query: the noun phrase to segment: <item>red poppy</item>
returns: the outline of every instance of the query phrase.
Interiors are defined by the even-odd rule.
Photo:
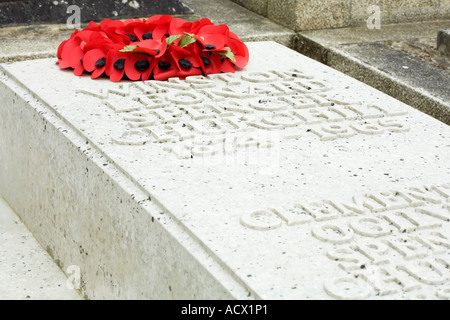
[[[200,30],[201,29],[205,26],[210,25],[215,25],[207,18],[203,18],[200,20],[198,20],[192,23],[190,33],[194,34],[198,34]]]
[[[78,38],[75,37],[71,39],[64,43],[59,53],[61,58],[58,62],[58,65],[61,69],[72,68],[75,75],[79,76],[83,73],[84,69],[82,60],[84,56],[84,53],[80,46],[81,42],[82,41]]]
[[[101,26],[102,25],[99,25],[93,21],[91,21],[87,24],[89,25],[83,30],[100,31],[102,29]],[[108,19],[105,19],[105,20],[101,22],[103,23],[107,23]],[[111,21],[113,20],[108,20]]]
[[[130,19],[123,21],[105,19],[98,24],[91,21],[86,28],[80,31],[76,30],[69,39],[62,42],[57,50],[58,64],[61,69],[72,68],[75,75],[80,75],[85,71],[89,72],[94,79],[105,73],[114,82],[120,81],[125,75],[131,80],[146,80],[152,77],[157,80],[165,80],[172,77],[179,77],[183,79],[188,76],[213,74],[223,72],[235,72],[235,68],[243,68],[249,62],[249,52],[245,44],[225,25],[214,25],[209,19],[204,18],[195,22],[187,22],[182,19],[167,15],[158,15],[145,19]]]
[[[235,73],[235,68],[232,62],[228,59],[223,59],[222,57],[221,72],[226,73]]]
[[[249,51],[247,47],[244,43],[239,40],[231,38],[229,38],[226,43],[226,46],[233,52],[235,59],[235,60],[234,64],[239,68],[243,68],[248,64],[249,58]]]
[[[222,69],[222,66],[221,57],[219,54],[215,54],[201,53],[200,57],[202,61],[202,69],[204,73],[204,75],[221,73]]]
[[[167,47],[167,43],[165,40],[161,41],[151,40],[143,40],[145,41],[131,43],[130,45],[137,45],[137,47],[132,51],[138,52],[145,53],[152,56],[155,56],[155,58],[159,58],[163,55],[165,54]]]
[[[130,80],[136,81],[142,79],[143,82],[149,79],[157,60],[153,57],[143,53],[135,52],[127,53],[125,60],[125,73]]]
[[[195,54],[195,43],[186,48],[182,48],[178,46],[170,46],[170,53],[178,69],[178,76],[182,79],[186,78],[187,76],[191,76],[202,75],[201,65],[202,67],[202,61],[199,55]]]
[[[91,77],[93,79],[97,78],[104,73],[106,64],[106,57],[107,53],[100,49],[93,49],[91,50],[90,50],[84,55],[83,62],[84,69],[88,72],[92,72]]]
[[[201,28],[197,33],[195,37],[207,50],[212,51],[224,51],[226,41],[229,37],[229,28],[225,25],[206,25]]]
[[[129,42],[135,42],[143,39],[138,37],[135,32],[135,29],[145,27],[145,24],[139,19],[136,20],[127,20],[120,25],[114,30],[116,34],[128,39]]]
[[[158,59],[158,63],[156,63],[153,71],[153,75],[155,80],[160,80],[160,81],[169,79],[170,78],[177,77],[179,72],[179,70],[175,61],[169,51],[166,51],[166,52],[163,56]]]
[[[128,53],[118,51],[122,48],[118,48],[114,48],[109,51],[106,58],[105,73],[109,76],[111,81],[116,82],[121,81],[125,73],[125,62],[128,56]]]

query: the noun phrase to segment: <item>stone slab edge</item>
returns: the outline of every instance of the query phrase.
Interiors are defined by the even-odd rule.
[[[296,48],[297,51],[348,75],[373,87],[415,108],[449,125],[450,125],[450,102],[441,100],[419,87],[413,86],[399,78],[388,74],[375,66],[366,63],[356,55],[348,52],[343,48],[323,45],[315,40],[308,37],[303,34],[299,33]],[[426,64],[418,60],[417,63]]]
[[[81,292],[85,299],[251,299],[258,298],[254,292],[238,279],[196,238],[182,227],[167,211],[117,167],[90,141],[63,120],[12,77],[6,74],[0,64],[0,145],[4,146],[0,153],[0,192],[61,269],[66,271],[69,266],[79,266],[81,275]]]

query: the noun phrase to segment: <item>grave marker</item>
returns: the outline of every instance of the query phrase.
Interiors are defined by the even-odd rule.
[[[272,42],[248,43],[251,54],[249,66],[233,75],[225,74],[181,80],[113,83],[106,80],[93,81],[87,76],[79,78],[58,69],[53,59],[2,65],[0,142],[7,147],[0,153],[3,167],[0,178],[0,190],[64,266],[80,263],[85,295],[89,297],[201,298],[324,299],[448,299],[450,290],[450,127],[349,77]]]

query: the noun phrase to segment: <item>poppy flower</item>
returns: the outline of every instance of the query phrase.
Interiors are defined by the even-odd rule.
[[[145,81],[149,79],[155,65],[157,61],[154,57],[143,53],[137,52],[129,52],[126,57],[124,66],[125,68],[125,73],[129,79],[135,81],[140,80]]]
[[[200,57],[202,61],[202,67],[201,67],[205,76],[209,74],[216,74],[221,73],[222,69],[222,65],[221,58],[222,58],[219,54],[215,54],[201,53]]]
[[[153,76],[155,80],[161,80],[159,81],[170,79],[168,78],[173,78],[178,76],[179,70],[177,65],[171,54],[167,51],[166,52],[163,56],[159,58],[157,63],[155,65],[153,72]]]
[[[231,60],[227,59],[223,59],[223,57],[221,57],[222,62],[221,65],[221,72],[226,73],[235,73],[235,68]]]
[[[122,52],[120,47],[115,47],[117,48],[110,49],[107,55],[106,59],[105,72],[107,76],[109,76],[111,81],[116,82],[120,81],[124,77],[125,71],[125,62],[128,56],[128,53]]]
[[[205,48],[206,50],[213,51],[224,51],[226,41],[229,36],[229,28],[225,25],[217,25],[219,26],[211,25],[204,25],[198,32],[195,37]]]
[[[145,25],[141,20],[137,19],[138,20],[127,20],[120,25],[119,24],[115,30],[115,33],[124,37],[124,38],[128,38],[129,42],[134,42],[142,40],[142,38],[140,38],[136,35],[135,30],[136,29],[140,27],[145,27]]]
[[[59,52],[60,58],[58,62],[58,66],[62,69],[72,68],[75,75],[80,76],[84,72],[83,61],[84,53],[80,45],[82,41],[78,38],[73,38],[66,41]]]
[[[170,51],[172,58],[176,65],[178,69],[178,76],[182,79],[186,78],[187,76],[191,76],[202,75],[201,67],[202,65],[202,61],[200,57],[195,53],[193,49],[195,44],[194,44],[188,48],[182,48],[178,46],[171,46]]]
[[[201,19],[196,21],[192,23],[191,28],[189,32],[190,33],[194,34],[198,34],[200,30],[201,29],[205,26],[210,25],[215,25],[207,18],[203,18]]]
[[[225,25],[214,25],[209,19],[204,18],[194,22],[190,22],[168,15],[156,15],[145,19],[128,19],[124,21],[105,19],[98,24],[91,21],[86,28],[80,31],[75,30],[71,36],[60,44],[57,51],[58,64],[61,69],[72,68],[75,75],[81,75],[85,70],[94,79],[105,73],[113,82],[121,81],[125,76],[134,81],[151,79],[164,80],[174,77],[185,78],[189,76],[213,74],[223,72],[235,72],[236,68],[244,68],[249,60],[249,51],[245,44]]]
[[[144,40],[140,42],[131,43],[130,45],[134,45],[138,46],[132,51],[138,52],[145,53],[152,56],[155,56],[155,58],[158,58],[165,54],[167,47],[167,43],[165,40],[161,41],[151,40]]]
[[[248,64],[249,60],[249,51],[247,47],[244,43],[239,40],[233,39],[234,38],[229,38],[226,42],[226,46],[233,52],[235,60],[233,63],[239,68],[243,68]]]
[[[92,72],[91,76],[92,80],[97,78],[104,73],[106,64],[106,57],[108,52],[106,50],[106,52],[101,49],[92,49],[87,52],[84,56],[83,61],[83,65],[84,69],[88,72]]]

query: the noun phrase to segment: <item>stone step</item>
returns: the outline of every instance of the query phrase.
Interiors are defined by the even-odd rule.
[[[56,265],[47,252],[43,249],[20,219],[12,210],[6,202],[0,196],[0,239],[1,243],[0,250],[0,300],[81,300],[81,297],[75,289],[76,282],[71,282],[61,270]]]
[[[81,22],[88,22],[92,20],[131,18],[161,14],[185,14],[192,13],[191,9],[184,5],[182,1],[178,0],[150,1],[136,0],[98,0],[94,2],[86,0],[73,0],[69,2],[62,0],[17,0],[9,1],[2,0],[0,3],[0,27],[15,25],[24,25],[48,23],[65,23],[69,20],[72,25],[74,21]]]
[[[383,24],[393,24],[415,22],[447,20],[450,18],[450,1],[422,1],[418,0],[406,1],[384,1],[322,0],[318,1],[300,0],[231,0],[237,3],[293,30],[298,31],[350,27],[365,25],[368,18],[381,16],[383,20]]]
[[[450,127],[356,80],[273,42],[247,43],[252,57],[248,66],[235,74],[165,82],[113,83],[105,79],[96,81],[59,70],[54,59],[27,61],[1,65],[0,86],[0,155],[0,192],[64,271],[69,266],[79,266],[81,278],[81,292],[88,299],[392,299],[448,299],[450,273],[447,267],[450,244]]]
[[[353,28],[330,29],[302,32],[298,34],[299,38],[296,50],[355,78],[387,94],[432,116],[445,123],[450,125],[450,99],[448,85],[450,78],[450,62],[448,58],[440,55],[436,47],[436,35],[439,30],[450,27],[450,21],[436,21],[438,22],[415,23],[391,25],[382,25],[380,29],[370,29],[366,26]],[[393,42],[414,49],[401,51],[393,47]],[[413,47],[423,42],[432,44],[422,49]],[[428,57],[423,60],[420,55]]]

